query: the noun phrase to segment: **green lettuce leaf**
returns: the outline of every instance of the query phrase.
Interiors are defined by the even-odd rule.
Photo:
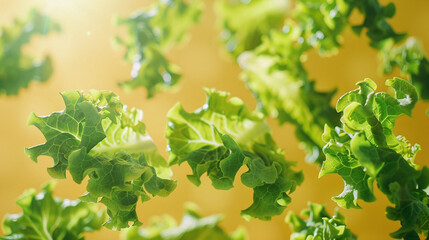
[[[272,216],[281,214],[291,200],[288,194],[294,191],[297,185],[301,183],[303,179],[302,173],[293,171],[291,167],[294,163],[286,161],[283,155],[283,151],[276,146],[270,134],[270,127],[265,123],[263,113],[256,111],[252,112],[237,98],[228,99],[229,93],[206,89],[207,100],[203,107],[192,113],[187,113],[179,103],[167,113],[168,123],[166,134],[170,156],[170,164],[180,164],[187,161],[192,170],[192,175],[187,176],[191,182],[198,186],[202,175],[206,173],[211,180],[214,188],[225,190],[232,188],[236,174],[244,164],[249,170],[241,175],[241,180],[244,185],[254,189],[253,204],[248,208],[242,211],[242,215],[246,218],[253,217],[265,220],[269,220]]]
[[[218,21],[218,25],[222,28],[221,37],[225,45],[226,50],[236,57],[244,51],[251,50],[260,45],[263,36],[268,34],[273,29],[280,28],[282,24],[289,5],[289,1],[279,0],[252,0],[248,1],[232,0],[221,0],[216,2],[216,10]]]
[[[23,212],[18,214],[7,214],[3,221],[3,230],[5,234],[1,239],[8,240],[14,239],[27,240],[60,240],[75,239],[84,240],[83,233],[88,232],[92,232],[100,229],[106,217],[104,212],[99,211],[96,204],[82,202],[78,200],[74,201],[66,199],[62,200],[52,196],[53,190],[55,185],[53,181],[43,186],[41,193],[36,193],[35,189],[30,189],[24,192],[16,202],[22,208]]]
[[[243,240],[247,239],[246,232],[241,227],[229,235],[219,226],[219,222],[224,218],[220,215],[213,215],[206,217],[200,217],[194,206],[189,205],[186,209],[186,213],[183,217],[180,225],[169,215],[153,218],[151,223],[149,226],[142,228],[134,227],[127,230],[123,235],[123,239],[128,240],[182,240],[193,239],[216,240]]]
[[[106,224],[108,228],[119,229],[128,227],[130,222],[134,222],[134,226],[140,224],[136,212],[136,206],[139,198],[143,201],[150,199],[148,193],[154,196],[166,196],[176,188],[176,182],[169,179],[171,175],[171,171],[166,161],[159,154],[151,138],[147,133],[142,122],[143,114],[141,110],[129,108],[121,103],[117,95],[109,91],[100,91],[92,90],[87,94],[77,91],[69,91],[61,93],[66,106],[65,110],[41,117],[31,114],[28,123],[37,127],[43,133],[47,142],[24,150],[35,163],[40,155],[50,156],[54,161],[53,167],[48,169],[49,174],[55,178],[65,178],[67,169],[75,182],[80,184],[88,175],[87,194],[80,199],[91,202],[100,202],[107,206],[107,211],[110,218]]]
[[[154,4],[145,10],[134,13],[130,18],[117,20],[117,24],[127,26],[128,30],[128,35],[125,39],[118,37],[115,39],[117,43],[126,47],[125,60],[133,64],[131,72],[132,80],[118,84],[126,90],[132,90],[138,87],[144,87],[147,91],[147,97],[150,98],[154,96],[156,92],[174,86],[179,80],[180,76],[177,66],[169,62],[164,55],[169,51],[172,46],[183,41],[189,28],[198,21],[202,11],[202,1],[196,0],[189,1],[179,0],[157,0]]]
[[[416,87],[420,97],[425,100],[429,100],[429,61],[427,57],[424,52],[423,48],[421,44],[416,38],[409,37],[406,42],[398,46],[394,46],[392,42],[381,51],[381,55],[383,59],[383,69],[384,73],[388,74],[392,72],[395,67],[399,67],[402,74],[409,76],[410,82]]]
[[[286,223],[288,223],[293,232],[290,237],[291,240],[311,240],[309,239],[318,240],[353,240],[357,239],[355,235],[348,229],[346,227],[345,220],[344,216],[339,213],[337,208],[331,218],[325,210],[325,206],[313,203],[309,203],[309,208],[302,211],[301,215],[309,218],[306,220],[301,218],[293,212],[289,212],[285,219]]]
[[[297,39],[303,46],[307,45],[307,48],[313,48],[317,49],[321,55],[329,55],[337,52],[339,47],[341,46],[341,35],[348,24],[348,13],[343,13],[338,10],[338,3],[342,1],[299,0],[296,5],[293,12],[293,22],[289,23],[295,28],[303,29],[302,30]],[[285,31],[290,27],[286,24],[284,29]]]
[[[413,146],[402,136],[394,136],[393,129],[397,117],[404,114],[411,116],[411,112],[418,100],[416,89],[408,82],[398,78],[386,81],[386,85],[392,87],[394,91],[393,96],[383,92],[376,93],[376,85],[370,78],[358,83],[359,88],[344,95],[338,100],[337,110],[343,114],[341,120],[343,125],[334,129],[326,125],[323,139],[328,143],[324,148],[326,159],[320,172],[320,176],[328,174],[338,174],[343,178],[345,185],[343,193],[333,199],[343,208],[359,208],[358,199],[368,202],[376,200],[373,193],[373,183],[376,182],[378,187],[395,207],[387,207],[386,214],[389,219],[400,221],[403,227],[390,235],[395,238],[419,239],[418,234],[428,235],[429,227],[428,221],[429,217],[428,195],[425,190],[429,184],[429,169],[425,167],[419,170],[418,166],[414,164],[414,159],[420,148],[417,144]]]
[[[23,47],[28,44],[33,36],[40,35],[46,35],[51,32],[56,32],[60,31],[60,26],[48,16],[41,13],[34,9],[28,13],[27,18],[23,20],[15,19],[13,25],[9,27],[4,27],[0,29],[0,94],[13,95],[17,95],[20,89],[28,87],[29,83],[33,81],[44,82],[48,80],[53,71],[52,62],[51,58],[47,56],[43,59],[34,59],[33,57],[23,54]]]
[[[406,33],[396,33],[391,26],[387,21],[388,18],[391,18],[395,15],[396,11],[395,5],[393,3],[389,3],[385,5],[380,4],[378,0],[341,0],[337,2],[341,2],[342,10],[350,15],[354,9],[357,9],[364,17],[362,24],[353,26],[352,29],[355,33],[359,35],[363,29],[366,29],[366,34],[370,40],[370,45],[377,49],[382,49],[387,42],[392,40],[396,43],[402,41],[406,37]]]

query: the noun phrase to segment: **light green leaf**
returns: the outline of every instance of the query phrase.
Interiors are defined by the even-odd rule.
[[[261,44],[262,38],[263,36],[268,34],[271,30],[276,29],[281,27],[282,23],[290,4],[289,1],[281,0],[252,0],[248,1],[232,0],[221,0],[216,2],[216,11],[218,19],[218,25],[222,28],[221,37],[225,45],[226,50],[236,57],[244,51],[251,50]]]
[[[296,33],[293,28],[287,33],[273,32],[264,40],[262,45],[252,52],[245,53],[240,56],[239,61],[240,65],[243,70],[242,76],[247,85],[253,92],[262,106],[262,110],[273,117],[278,119],[280,123],[289,122],[296,126],[296,135],[299,140],[307,151],[307,159],[311,162],[322,163],[324,159],[322,152],[322,148],[324,144],[321,138],[323,131],[323,126],[327,123],[332,127],[339,125],[339,117],[335,111],[330,105],[331,98],[336,91],[328,92],[319,92],[315,89],[314,82],[309,81],[299,56],[303,54],[303,49],[301,45],[296,45],[294,41]]]
[[[66,107],[64,111],[58,112],[42,117],[31,114],[29,120],[29,125],[34,125],[45,135],[46,143],[25,149],[26,154],[36,162],[39,155],[46,155],[52,157],[54,161],[53,167],[48,169],[49,174],[55,178],[65,178],[68,169],[74,181],[80,184],[88,175],[87,194],[81,198],[86,201],[95,202],[99,201],[107,206],[107,212],[111,219],[105,225],[110,228],[117,229],[128,227],[130,222],[134,222],[134,226],[140,224],[136,212],[136,206],[140,197],[144,201],[149,199],[147,192],[155,196],[166,196],[176,188],[176,182],[170,180],[171,172],[167,162],[160,156],[151,138],[146,132],[144,124],[141,122],[143,114],[140,110],[123,106],[117,95],[109,91],[99,91],[93,90],[87,94],[77,91],[70,91],[62,93]]]
[[[192,113],[187,113],[179,103],[168,112],[168,125],[166,133],[170,155],[170,164],[180,164],[187,161],[192,170],[192,175],[187,177],[195,184],[199,185],[201,176],[206,172],[215,188],[225,190],[233,187],[235,176],[240,168],[245,164],[249,170],[240,177],[243,184],[254,189],[254,203],[247,209],[242,211],[242,215],[246,217],[254,217],[269,221],[272,216],[281,214],[290,201],[288,194],[294,191],[296,186],[303,182],[302,172],[296,172],[291,169],[292,163],[285,160],[282,151],[276,146],[271,137],[269,127],[264,121],[264,116],[258,111],[250,112],[240,99],[236,98],[228,99],[229,93],[206,89],[207,101],[201,108]]]
[[[185,240],[189,239],[202,240],[244,240],[248,239],[245,231],[241,227],[234,232],[228,235],[219,225],[219,222],[224,218],[220,215],[213,215],[206,217],[200,217],[195,208],[195,206],[188,205],[185,215],[183,216],[181,224],[179,226],[171,216],[167,215],[159,217],[153,218],[151,223],[149,226],[142,228],[133,227],[123,233],[123,239],[128,240]]]

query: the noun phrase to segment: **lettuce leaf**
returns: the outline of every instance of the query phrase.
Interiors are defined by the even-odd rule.
[[[248,1],[232,0],[221,0],[216,2],[216,10],[218,25],[222,28],[221,37],[225,45],[226,50],[236,57],[244,51],[251,50],[260,45],[263,36],[268,34],[273,29],[280,28],[282,24],[289,5],[289,1],[279,0],[252,0]]]
[[[60,31],[60,27],[58,23],[53,20],[48,16],[41,13],[33,8],[28,14],[27,18],[23,20],[16,19],[11,27],[3,27],[0,31],[0,94],[13,95],[17,95],[20,89],[28,87],[29,83],[33,81],[44,82],[48,80],[52,74],[53,70],[51,57],[47,56],[42,60],[31,57],[23,54],[22,50],[25,45],[29,43],[32,37],[38,35],[46,35],[51,32],[56,32]]]
[[[353,10],[356,9],[364,16],[363,22],[359,25],[352,26],[352,30],[358,35],[361,35],[362,30],[366,29],[366,34],[370,40],[370,45],[377,49],[382,49],[387,42],[392,40],[396,43],[402,41],[406,37],[406,33],[396,33],[391,26],[387,21],[388,18],[392,18],[396,12],[396,8],[393,3],[389,3],[385,5],[380,4],[378,0],[340,0],[338,5],[340,6],[340,11],[346,12],[350,16]]]
[[[420,42],[414,37],[409,37],[406,42],[400,45],[396,46],[393,45],[393,42],[388,45],[380,52],[383,59],[383,69],[384,73],[388,74],[392,72],[395,67],[399,67],[402,74],[409,76],[410,82],[416,87],[420,97],[424,100],[429,100],[429,61],[427,57],[424,52],[423,48]]]
[[[5,234],[1,239],[7,240],[11,239],[34,240],[44,239],[49,240],[58,240],[75,239],[84,240],[83,233],[88,232],[92,232],[100,229],[105,219],[105,212],[99,211],[96,204],[82,202],[78,200],[73,201],[66,199],[62,200],[54,197],[52,195],[55,184],[54,182],[50,182],[43,186],[41,192],[36,194],[35,189],[30,189],[24,192],[16,202],[22,208],[23,212],[18,214],[7,214],[3,221],[3,230]]]
[[[65,178],[67,169],[75,182],[80,184],[84,178],[89,177],[87,188],[88,193],[80,199],[91,202],[100,202],[107,206],[107,211],[110,218],[106,224],[108,228],[119,229],[128,227],[130,221],[139,226],[136,210],[136,206],[139,198],[143,201],[149,200],[148,192],[154,196],[166,196],[176,188],[176,182],[169,179],[171,175],[171,171],[166,161],[159,154],[151,138],[146,132],[145,125],[141,122],[143,115],[142,111],[134,108],[129,109],[121,103],[117,95],[109,91],[99,91],[93,90],[86,94],[78,91],[69,91],[61,93],[66,106],[65,110],[42,117],[38,117],[34,113],[29,116],[28,124],[36,126],[43,134],[48,142],[24,150],[35,163],[40,155],[50,156],[54,161],[53,167],[48,169],[48,173],[55,178]]]
[[[132,90],[138,87],[142,87],[146,88],[148,98],[153,97],[157,92],[175,85],[179,80],[180,76],[177,66],[169,62],[164,55],[174,45],[181,42],[185,39],[187,31],[194,23],[198,22],[202,11],[202,2],[198,0],[187,1],[181,0],[157,0],[152,6],[144,10],[132,14],[130,18],[117,20],[117,25],[125,25],[128,29],[128,34],[125,39],[118,37],[115,39],[117,43],[126,47],[125,60],[133,64],[131,72],[132,80],[118,84],[126,90]]]
[[[205,217],[200,217],[195,206],[188,205],[180,225],[169,215],[153,218],[151,224],[148,226],[143,228],[133,227],[127,230],[123,235],[125,240],[177,240],[196,239],[219,240],[243,240],[247,239],[246,232],[241,227],[229,235],[219,226],[219,222],[224,218],[220,215],[213,215]]]
[[[413,146],[402,136],[394,136],[393,129],[397,117],[404,114],[411,116],[411,112],[418,100],[416,89],[408,82],[398,78],[394,79],[386,81],[386,85],[392,87],[394,91],[393,96],[383,92],[375,93],[377,85],[371,80],[367,79],[358,83],[359,88],[344,95],[338,100],[337,111],[342,112],[342,127],[333,129],[326,126],[323,138],[328,144],[323,148],[327,159],[323,164],[320,173],[320,177],[329,174],[339,174],[343,179],[345,184],[344,191],[338,196],[333,198],[339,206],[346,208],[359,208],[358,199],[368,202],[376,200],[373,193],[373,184],[375,180],[378,187],[395,207],[388,207],[386,211],[387,217],[392,220],[397,220],[401,222],[402,228],[390,235],[395,238],[418,239],[418,234],[424,233],[427,237],[429,228],[428,221],[429,216],[428,195],[424,190],[429,184],[429,169],[425,167],[419,170],[418,166],[414,163],[414,159],[420,148],[417,144]]]
[[[353,240],[358,239],[350,230],[346,228],[345,220],[344,216],[339,213],[337,208],[335,211],[333,217],[329,216],[325,210],[325,206],[319,204],[313,203],[309,203],[309,208],[302,211],[301,215],[309,218],[305,221],[293,212],[289,212],[285,219],[286,223],[288,223],[293,232],[290,237],[291,240],[304,240],[308,239],[321,240]]]
[[[263,113],[256,111],[250,112],[240,99],[234,98],[228,99],[229,94],[225,92],[219,92],[212,89],[206,89],[207,100],[203,107],[192,113],[187,113],[179,103],[167,113],[168,123],[166,134],[170,156],[170,164],[180,164],[187,161],[192,170],[192,175],[187,176],[191,182],[198,186],[200,182],[200,177],[206,172],[215,188],[225,190],[232,188],[236,174],[244,164],[249,170],[241,175],[242,184],[254,189],[253,203],[250,207],[242,211],[242,215],[246,218],[253,217],[268,221],[272,216],[281,214],[291,200],[288,194],[294,191],[297,185],[301,183],[303,179],[302,172],[296,172],[291,169],[294,163],[286,161],[283,155],[283,151],[276,146],[270,134],[270,127],[265,123]]]

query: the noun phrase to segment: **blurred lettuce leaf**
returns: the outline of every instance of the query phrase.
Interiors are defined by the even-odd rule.
[[[339,213],[337,208],[335,211],[333,217],[329,216],[325,209],[325,206],[314,203],[309,203],[309,208],[302,211],[300,215],[307,217],[306,221],[293,212],[289,212],[285,219],[286,223],[288,223],[293,232],[290,237],[290,240],[356,240],[357,238],[350,230],[346,228],[345,220],[344,216]]]
[[[9,240],[13,239],[28,240],[37,240],[41,239],[52,240],[84,239],[83,233],[88,232],[92,232],[100,229],[106,218],[105,213],[99,210],[96,204],[82,202],[78,200],[72,201],[73,200],[54,198],[52,195],[55,184],[54,182],[50,182],[43,186],[41,193],[36,193],[35,189],[30,189],[24,192],[17,200],[17,204],[22,208],[23,212],[18,214],[10,214],[6,215],[3,221],[3,231],[6,235],[0,238],[0,239]]]
[[[286,13],[290,4],[288,0],[251,0],[247,1],[237,0],[220,0],[215,3],[218,24],[222,30],[221,34],[221,38],[225,45],[227,51],[236,57],[244,51],[251,50],[260,45],[263,36],[268,34],[273,29],[281,27]]]
[[[392,72],[395,67],[400,68],[402,74],[408,76],[411,83],[416,87],[420,97],[424,100],[429,100],[429,61],[426,55],[420,42],[414,37],[410,37],[403,44],[395,46],[392,41],[390,44],[386,44],[386,47],[380,52],[383,60],[383,69],[384,73],[388,74]]]
[[[46,35],[52,32],[60,32],[60,25],[48,16],[41,13],[35,9],[32,9],[24,20],[16,19],[10,27],[2,27],[0,30],[0,94],[13,95],[17,95],[20,89],[25,88],[33,81],[44,82],[48,80],[52,74],[53,70],[51,57],[47,56],[43,59],[36,59],[23,53],[23,47],[28,44],[33,37],[37,35]]]
[[[153,218],[151,224],[146,227],[133,227],[124,232],[123,237],[126,240],[184,240],[193,239],[216,240],[244,240],[248,239],[245,231],[243,228],[239,228],[231,234],[227,234],[219,225],[219,222],[224,218],[220,215],[213,215],[205,217],[200,217],[195,206],[188,204],[180,225],[169,215]]]
[[[181,0],[156,0],[155,3],[146,9],[132,14],[129,18],[116,20],[117,24],[126,26],[128,29],[128,35],[124,38],[117,36],[115,40],[117,44],[125,46],[126,48],[125,60],[133,64],[131,72],[132,80],[118,84],[126,90],[132,90],[138,87],[144,87],[147,91],[147,97],[151,98],[158,92],[176,85],[180,77],[178,67],[168,61],[165,55],[174,45],[183,42],[190,27],[199,21],[200,16],[202,12],[203,2],[199,0],[193,0],[189,1]]]

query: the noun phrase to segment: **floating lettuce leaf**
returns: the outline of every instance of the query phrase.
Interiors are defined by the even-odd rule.
[[[170,216],[168,215],[152,219],[150,226],[142,228],[134,227],[124,232],[124,240],[182,240],[193,239],[216,240],[243,240],[247,239],[246,233],[241,227],[229,235],[222,229],[218,225],[223,218],[221,215],[213,215],[206,217],[200,217],[194,206],[188,206],[185,214],[180,225]]]
[[[403,137],[394,135],[393,128],[397,117],[404,114],[411,116],[411,112],[418,100],[416,89],[408,82],[398,78],[386,81],[386,85],[392,87],[394,91],[393,96],[383,92],[375,93],[377,85],[371,80],[367,79],[358,83],[359,88],[344,95],[338,100],[337,110],[343,114],[341,120],[343,124],[342,128],[338,127],[334,129],[326,126],[323,138],[327,143],[324,149],[326,159],[320,172],[320,176],[335,173],[340,175],[345,183],[344,192],[333,199],[342,207],[349,208],[359,208],[358,199],[368,202],[375,200],[373,192],[373,181],[377,183],[378,188],[385,194],[394,207],[388,207],[386,211],[387,217],[392,220],[397,220],[401,222],[402,228],[390,235],[395,238],[418,239],[418,234],[423,234],[427,236],[429,228],[428,220],[429,216],[429,198],[425,190],[429,184],[429,168],[423,167],[420,171],[414,163],[414,159],[420,148],[417,144],[413,146]]]
[[[73,239],[84,240],[83,233],[88,232],[92,232],[100,229],[105,219],[105,213],[98,210],[97,204],[91,203],[86,203],[78,200],[74,201],[66,199],[62,200],[57,198],[53,198],[52,194],[55,183],[51,182],[42,187],[42,191],[38,195],[34,189],[29,189],[17,199],[17,203],[24,211],[18,214],[7,214],[3,221],[3,230],[5,234],[1,239],[8,240],[14,239],[27,240],[53,240],[61,240]]]
[[[260,45],[263,36],[268,34],[273,29],[280,28],[283,22],[289,3],[287,0],[252,0],[248,1],[232,0],[222,0],[217,2],[216,9],[219,24],[222,30],[221,35],[222,40],[225,44],[227,51],[236,56],[247,50],[251,50]]]
[[[290,237],[291,240],[307,240],[311,239],[318,240],[353,240],[357,239],[350,230],[346,228],[345,219],[338,211],[338,209],[335,210],[334,216],[330,217],[325,210],[325,206],[313,203],[309,203],[309,208],[302,211],[301,215],[309,218],[305,221],[293,212],[289,212],[285,220],[290,226],[293,232]]]
[[[69,91],[61,93],[66,106],[64,111],[55,112],[48,116],[41,117],[31,114],[28,123],[37,127],[43,134],[48,142],[26,149],[26,153],[32,160],[37,162],[38,156],[43,155],[52,157],[54,161],[53,167],[48,169],[49,174],[55,178],[65,178],[67,169],[75,182],[80,184],[84,178],[89,177],[87,188],[88,193],[80,199],[90,202],[100,202],[107,206],[107,211],[110,218],[106,224],[108,228],[119,229],[129,227],[128,222],[134,222],[134,226],[140,224],[136,212],[136,206],[139,198],[143,201],[150,199],[148,193],[154,196],[166,196],[176,188],[176,181],[169,180],[171,172],[166,161],[159,154],[151,138],[147,133],[144,125],[141,121],[143,117],[142,111],[134,108],[129,109],[121,103],[117,95],[109,91],[99,91],[93,90],[87,94],[77,91]]]
[[[16,19],[11,27],[0,29],[0,94],[13,95],[17,95],[21,88],[27,88],[30,82],[33,81],[44,82],[48,80],[53,71],[51,58],[48,56],[41,60],[23,54],[22,51],[23,47],[30,42],[31,38],[36,35],[46,35],[51,32],[60,31],[60,26],[49,17],[33,9],[28,13],[28,17],[24,20],[20,20]]]
[[[302,29],[302,30],[297,39],[302,44],[312,48],[316,48],[321,55],[328,55],[332,53],[336,53],[341,44],[340,43],[342,33],[348,24],[348,13],[344,14],[339,11],[337,5],[339,1],[332,1],[298,0],[293,11],[294,27]],[[286,25],[284,29],[286,30],[290,27]]]
[[[396,11],[395,5],[393,3],[389,3],[384,6],[380,4],[378,0],[340,0],[338,5],[341,6],[340,11],[348,12],[349,16],[354,9],[358,9],[359,11],[364,17],[363,23],[359,25],[353,26],[352,29],[355,33],[359,35],[363,29],[366,29],[366,34],[370,40],[370,45],[375,48],[382,49],[386,43],[388,41],[392,40],[396,43],[402,41],[406,37],[406,33],[396,33],[386,19],[391,18],[395,15]]]
[[[189,180],[196,185],[200,185],[200,178],[205,172],[211,180],[214,188],[226,190],[232,188],[236,174],[243,165],[247,165],[248,171],[241,175],[242,184],[254,189],[253,204],[247,209],[242,211],[243,217],[253,217],[265,220],[269,220],[272,216],[281,214],[290,201],[289,193],[293,192],[303,179],[302,173],[293,171],[291,167],[294,163],[286,161],[283,155],[283,151],[276,146],[270,134],[270,127],[265,123],[263,114],[257,111],[251,112],[239,98],[232,98],[228,101],[229,93],[206,89],[207,101],[201,108],[192,113],[187,113],[179,103],[168,112],[168,126],[166,132],[170,157],[170,164],[180,164],[187,161],[192,170],[192,175],[188,176]]]
[[[305,50],[303,45],[297,42],[295,38],[301,29],[290,28],[286,33],[273,31],[268,37],[264,38],[263,44],[254,51],[245,53],[240,56],[239,62],[243,72],[242,76],[247,85],[252,91],[260,103],[264,112],[279,120],[281,123],[288,122],[295,125],[297,138],[301,141],[308,153],[307,158],[310,162],[322,163],[324,159],[323,153],[321,154],[324,143],[320,137],[323,132],[323,127],[326,122],[331,126],[335,126],[339,125],[339,116],[330,105],[331,98],[336,91],[328,92],[318,92],[314,86],[314,82],[308,80],[307,74],[302,64],[300,57]]]
[[[420,43],[416,38],[409,37],[406,42],[401,45],[397,46],[393,46],[393,44],[390,44],[383,49],[381,53],[383,60],[383,69],[384,73],[388,74],[392,72],[395,67],[399,67],[402,74],[409,76],[409,79],[414,86],[416,87],[420,97],[425,100],[429,100],[429,62]]]
[[[381,50],[388,41],[400,42],[405,38],[406,34],[402,33],[396,33],[386,19],[393,17],[395,14],[395,6],[392,2],[384,6],[380,4],[378,0],[338,0],[334,1],[306,0],[298,0],[295,8],[293,12],[293,16],[297,26],[305,30],[301,37],[301,42],[309,45],[319,50],[319,53],[324,54],[335,53],[340,44],[341,35],[347,25],[351,25],[349,18],[354,10],[358,10],[363,16],[363,22],[358,25],[352,26],[352,30],[359,35],[365,28],[371,46]]]
[[[189,28],[198,21],[202,11],[202,1],[194,0],[188,2],[183,0],[157,0],[152,6],[142,11],[134,13],[129,19],[118,19],[117,24],[127,26],[129,34],[125,39],[116,36],[117,43],[126,47],[125,60],[133,64],[131,74],[132,80],[120,83],[120,86],[125,89],[132,90],[138,87],[144,87],[147,91],[147,97],[151,98],[160,90],[174,86],[178,81],[180,77],[177,66],[169,62],[164,55],[172,46],[183,41]]]

